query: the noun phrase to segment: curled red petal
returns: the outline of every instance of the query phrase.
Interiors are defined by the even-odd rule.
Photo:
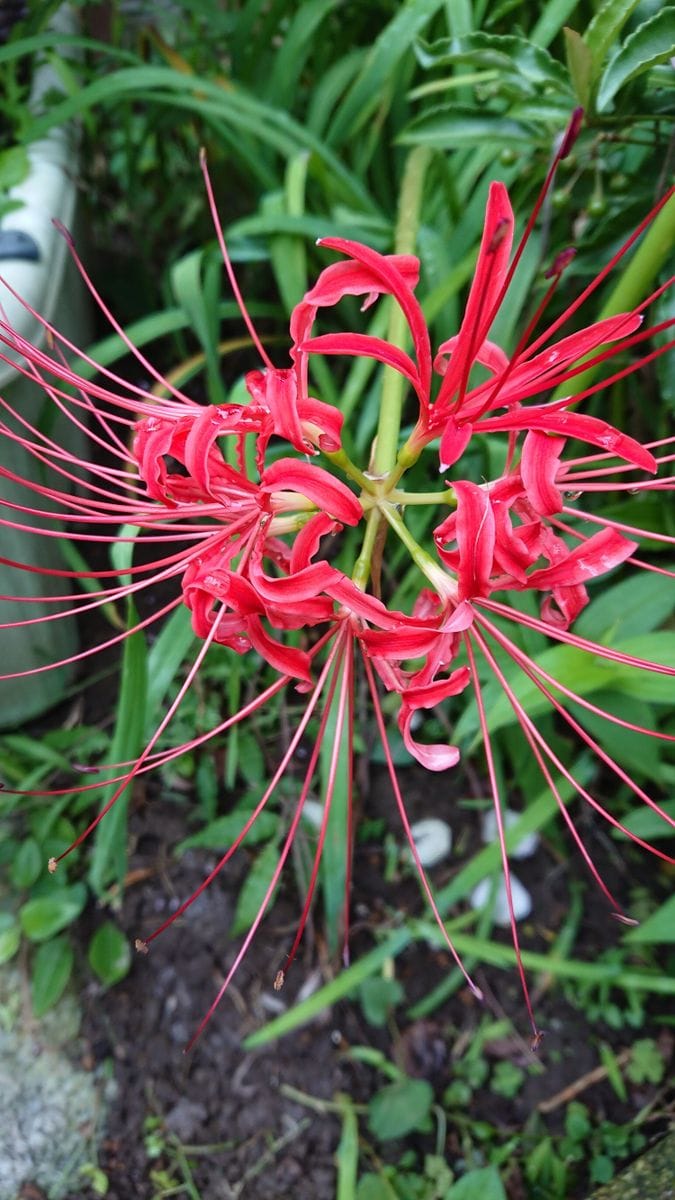
[[[529,500],[536,512],[542,515],[551,515],[560,511],[562,507],[561,491],[556,485],[556,480],[560,467],[560,457],[566,443],[566,438],[548,435],[536,430],[531,430],[524,439],[520,468],[521,477]]]
[[[655,473],[658,467],[654,456],[638,442],[601,419],[589,415],[566,411],[560,402],[545,406],[524,407],[497,417],[489,417],[478,422],[475,427],[476,432],[531,429],[583,440],[642,469]],[[573,396],[564,403],[572,404]]]
[[[284,458],[276,461],[269,466],[264,473],[260,490],[266,493],[281,491],[296,492],[316,503],[324,512],[348,525],[357,525],[363,514],[363,510],[358,499],[345,484],[335,478],[322,468],[296,459]]]
[[[528,586],[546,590],[558,586],[567,587],[584,584],[591,579],[603,574],[625,561],[637,549],[637,543],[630,541],[613,529],[607,527],[573,548],[565,558],[553,565],[533,572],[528,579]]]

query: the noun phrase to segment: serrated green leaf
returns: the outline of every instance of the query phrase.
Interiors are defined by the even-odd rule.
[[[34,1014],[38,1019],[57,1003],[63,993],[71,974],[74,960],[74,953],[69,938],[63,936],[54,938],[39,946],[34,955],[31,968],[31,997]]]
[[[569,81],[565,68],[545,50],[524,38],[512,35],[497,35],[479,31],[459,37],[440,39],[432,43],[417,42],[416,54],[421,66],[427,69],[445,67],[462,63],[469,65],[475,70],[496,68],[502,77],[514,73],[534,86],[549,86],[553,84],[569,92]]]
[[[600,71],[609,51],[624,25],[638,4],[640,0],[605,0],[591,20],[583,35],[584,41],[591,53],[593,64],[593,78],[595,79]]]
[[[270,841],[256,857],[240,891],[230,934],[235,936],[249,930],[259,912],[279,859],[279,851],[275,841]],[[274,904],[274,894],[269,901],[269,908]]]
[[[639,26],[628,38],[610,62],[601,78],[598,90],[597,107],[599,112],[605,111],[619,90],[632,80],[654,66],[667,61],[675,55],[675,7],[667,6]]]
[[[65,888],[54,888],[52,894],[30,899],[20,909],[20,920],[23,931],[30,940],[38,942],[46,940],[69,925],[80,915],[86,900],[86,887],[82,882]]]
[[[111,921],[106,921],[94,934],[89,944],[88,959],[91,968],[104,985],[112,986],[126,976],[131,964],[131,952],[128,940],[117,926]]]
[[[372,1098],[368,1106],[368,1125],[374,1136],[381,1140],[388,1140],[404,1136],[419,1128],[425,1123],[429,1115],[434,1098],[433,1089],[427,1081],[405,1077],[380,1089]]]
[[[21,930],[18,922],[12,913],[5,912],[0,912],[0,965],[10,960],[14,955],[18,949],[21,939]]]
[[[673,895],[655,912],[640,925],[629,932],[626,936],[626,941],[631,944],[675,944],[675,895]]]

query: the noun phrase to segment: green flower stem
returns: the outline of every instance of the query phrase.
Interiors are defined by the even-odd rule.
[[[356,561],[352,575],[352,580],[360,590],[365,591],[370,575],[372,557],[381,521],[381,514],[379,508],[373,507],[368,513],[364,538],[359,556]]]
[[[325,458],[334,466],[339,468],[365,491],[372,494],[376,493],[376,488],[374,482],[355,465],[343,449],[339,451],[333,452],[323,452]]]
[[[675,192],[660,211],[645,234],[612,291],[597,319],[599,321],[615,315],[633,310],[648,294],[659,272],[669,257],[675,244]],[[603,364],[597,363],[575,377],[573,384],[575,392],[581,392],[594,382]],[[568,381],[556,390],[552,400],[558,400],[569,394],[572,381]],[[594,354],[599,353],[604,347],[600,347]]]
[[[387,504],[381,506],[380,510],[388,523],[408,550],[415,563],[439,595],[448,596],[454,591],[452,579],[446,572],[418,543],[408,529],[398,511]]]
[[[441,492],[407,492],[394,488],[387,492],[387,499],[392,503],[400,506],[415,505],[444,505],[456,506],[456,497],[453,487]]]
[[[410,254],[415,252],[425,174],[431,158],[431,150],[424,146],[418,146],[411,151],[408,157],[402,183],[394,245],[395,252],[399,254]],[[395,466],[399,443],[401,415],[406,385],[404,378],[391,368],[385,368],[383,380],[380,411],[373,465],[373,474],[384,475]],[[408,336],[408,326],[402,311],[392,302],[387,340],[396,347],[405,348]]]

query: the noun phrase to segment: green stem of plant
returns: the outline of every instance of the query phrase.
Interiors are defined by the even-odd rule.
[[[431,150],[427,147],[419,146],[410,151],[403,176],[395,236],[394,249],[397,254],[412,254],[416,246],[425,174],[431,158]],[[406,384],[402,375],[391,368],[385,368],[382,389],[380,411],[373,465],[373,472],[377,475],[386,475],[394,466],[397,458],[402,408]],[[389,343],[404,349],[407,343],[408,327],[405,318],[399,307],[392,302],[387,339]]]
[[[372,508],[368,514],[365,533],[360,553],[353,570],[352,579],[356,586],[365,591],[369,579],[372,556],[381,520],[381,514],[379,508]]]
[[[648,294],[659,272],[671,253],[675,244],[675,192],[658,214],[642,239],[599,314],[598,321],[634,309]],[[590,386],[595,380],[602,364],[596,363],[574,379],[574,390],[578,393]],[[570,393],[570,381],[556,389],[553,400],[561,399]]]
[[[380,510],[390,526],[405,546],[419,569],[437,592],[441,595],[447,595],[451,578],[439,564],[417,542],[405,524],[399,512],[387,505],[383,506]]]

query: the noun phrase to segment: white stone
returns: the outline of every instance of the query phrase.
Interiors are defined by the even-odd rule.
[[[511,873],[510,877],[513,908],[516,921],[523,921],[532,912],[532,900],[530,894],[517,877]],[[508,927],[510,923],[510,918],[505,881],[500,877],[495,889],[493,916],[495,924],[501,927]],[[492,888],[492,882],[491,878],[486,878],[475,887],[470,897],[470,904],[475,909],[483,908],[489,899]]]
[[[452,830],[447,823],[437,818],[424,818],[414,823],[411,827],[411,832],[422,866],[426,869],[433,868],[449,856],[452,848]]]
[[[524,836],[510,853],[510,857],[517,859],[524,859],[534,854],[539,846],[540,839],[536,833],[529,833]],[[491,844],[497,840],[498,834],[496,814],[492,807],[483,813],[481,820],[482,830],[482,839],[486,844]],[[507,808],[503,812],[505,829],[511,829],[520,819],[522,814]]]

